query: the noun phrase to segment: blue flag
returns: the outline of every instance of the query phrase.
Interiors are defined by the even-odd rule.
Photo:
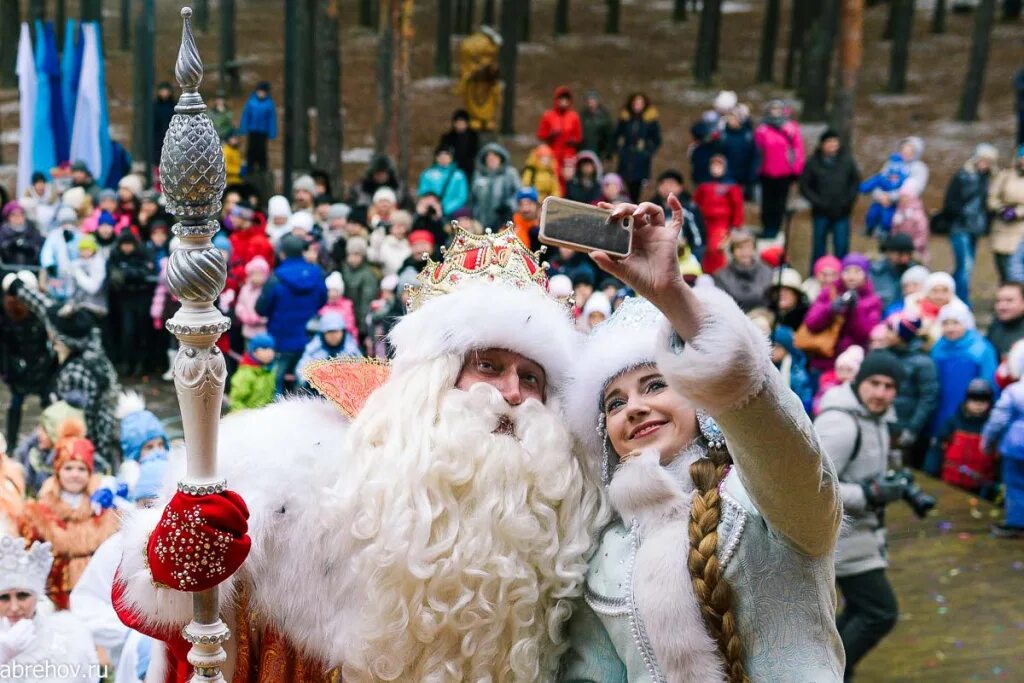
[[[47,174],[57,163],[57,153],[55,133],[53,126],[52,107],[52,83],[48,69],[48,53],[46,45],[46,28],[41,21],[35,21],[35,57],[37,80],[37,96],[34,119],[33,168]]]
[[[73,127],[82,54],[82,42],[76,22],[72,18],[66,21],[65,38],[61,63],[62,78],[61,85],[64,126],[70,142],[70,137]],[[66,156],[60,160],[67,160],[70,158]]]

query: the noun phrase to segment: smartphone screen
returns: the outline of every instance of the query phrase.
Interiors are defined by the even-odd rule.
[[[603,251],[615,256],[627,256],[631,250],[631,218],[624,221],[610,221],[611,212],[591,205],[553,197],[548,197],[543,204],[540,219],[539,239],[543,243],[555,246],[562,246],[585,252],[596,251]]]

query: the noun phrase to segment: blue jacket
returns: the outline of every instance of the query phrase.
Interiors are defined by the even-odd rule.
[[[307,381],[304,370],[307,365],[312,362],[341,357],[357,358],[362,356],[358,342],[355,337],[348,332],[344,332],[344,337],[339,347],[329,347],[324,342],[322,334],[318,334],[309,341],[297,366],[297,372],[303,381]]]
[[[749,185],[757,181],[761,163],[760,156],[760,151],[754,141],[754,133],[751,125],[748,120],[737,129],[732,129],[727,126],[722,129],[719,145],[727,160],[728,175],[741,185]]]
[[[994,379],[998,361],[994,348],[978,331],[971,329],[960,339],[952,343],[944,338],[940,339],[931,350],[931,356],[935,362],[939,380],[939,402],[933,421],[933,433],[955,414],[965,398],[968,385],[972,379],[983,378],[994,384]]]
[[[432,193],[441,198],[442,211],[445,216],[450,216],[467,204],[469,194],[468,185],[465,173],[452,162],[448,167],[442,167],[436,164],[423,171],[419,180],[418,195],[422,196],[427,193]]]
[[[1015,459],[1024,459],[1024,382],[1018,381],[1006,388],[998,400],[983,431],[983,447],[986,451],[994,445],[998,445],[999,451],[1003,457]]]
[[[270,140],[277,137],[277,120],[276,109],[273,99],[269,95],[262,100],[253,92],[245,104],[240,121],[240,130],[241,134],[256,133],[266,134]]]
[[[256,305],[257,312],[268,319],[268,332],[274,337],[277,352],[301,353],[307,344],[306,326],[309,320],[316,316],[319,310],[327,301],[327,291],[323,271],[317,266],[308,263],[299,257],[284,260],[274,271],[274,276],[265,286]]]

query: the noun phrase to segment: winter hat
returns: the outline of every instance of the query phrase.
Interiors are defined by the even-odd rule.
[[[118,183],[118,189],[125,189],[132,193],[135,198],[139,198],[143,192],[144,186],[143,179],[139,176],[132,173],[121,178],[121,179]]]
[[[685,184],[684,178],[681,172],[675,169],[669,169],[662,172],[657,178],[658,184],[664,180],[673,180],[681,185]]]
[[[116,241],[118,245],[123,244],[130,243],[138,246],[138,241],[135,236],[130,230],[126,229],[121,231],[118,235]]]
[[[71,405],[63,400],[52,404],[42,411],[40,417],[40,425],[52,442],[56,443],[59,437],[59,429],[61,424],[66,420],[71,419],[80,421],[84,424],[85,417],[83,410]]]
[[[84,234],[79,237],[78,244],[78,249],[79,253],[88,251],[94,253],[98,252],[98,242],[93,234],[89,233],[90,234]]]
[[[385,291],[393,292],[398,288],[399,279],[396,274],[389,274],[382,279],[380,285],[380,290]]]
[[[730,231],[727,238],[728,250],[731,255],[736,247],[741,244],[756,242],[756,237],[753,232],[746,228],[735,228]]]
[[[313,178],[309,175],[302,175],[293,182],[292,187],[293,194],[296,192],[302,191],[307,192],[315,196],[317,192],[316,184]]]
[[[148,455],[140,464],[138,477],[129,499],[133,502],[161,497],[164,487],[164,479],[168,464],[168,457],[166,453]]]
[[[826,127],[823,131],[819,137],[819,143],[823,143],[830,139],[838,139],[841,137],[838,131],[830,127]]]
[[[924,143],[923,139],[917,136],[911,136],[901,139],[898,146],[909,145],[914,149],[914,160],[918,160],[922,157],[924,150]]]
[[[925,279],[923,289],[926,294],[934,289],[941,286],[946,288],[951,292],[956,292],[956,286],[953,277],[948,273],[940,271],[933,272]]]
[[[330,205],[327,214],[327,221],[340,220],[347,220],[351,212],[351,208],[345,203],[335,203]]]
[[[940,325],[947,320],[955,320],[968,329],[976,329],[976,324],[974,315],[965,303],[959,299],[955,299],[943,306],[939,312],[937,320]]]
[[[359,236],[355,236],[348,239],[346,243],[346,255],[359,254],[366,255],[368,250],[368,241],[364,238]]]
[[[291,234],[286,234],[280,241],[278,249],[283,255],[284,259],[297,258],[302,256],[307,246],[306,242],[301,238]]]
[[[825,269],[833,270],[838,274],[842,269],[842,263],[837,257],[830,255],[820,257],[814,264],[813,271],[813,276],[818,276]]]
[[[539,195],[536,188],[527,186],[519,189],[515,196],[516,203],[523,199],[528,199],[535,202],[539,201]]]
[[[983,378],[974,378],[969,383],[965,395],[967,400],[982,400],[991,402],[994,401],[995,395],[994,389],[991,383],[987,380]]]
[[[97,225],[105,225],[116,226],[116,219],[111,213],[106,211],[102,211],[99,216],[97,220]]]
[[[213,245],[219,250],[223,251],[230,256],[232,252],[232,245],[230,239],[225,232],[222,230],[215,234],[212,240]]]
[[[249,351],[254,352],[260,349],[269,349],[274,350],[276,346],[275,340],[269,333],[264,333],[253,336],[249,341]]]
[[[341,274],[336,271],[332,272],[326,277],[325,282],[326,287],[329,291],[332,290],[340,292],[343,296],[345,289],[345,284]]]
[[[268,206],[267,215],[268,219],[281,218],[290,218],[292,214],[290,204],[287,198],[281,195],[273,195],[268,201]]]
[[[998,160],[999,156],[997,148],[993,145],[988,143],[980,143],[975,148],[971,159],[975,161],[981,160],[985,160],[994,165]]]
[[[1013,344],[1009,352],[1007,361],[1009,372],[1014,379],[1020,379],[1024,370],[1024,339]]]
[[[245,266],[245,271],[246,275],[256,273],[260,273],[266,275],[270,273],[270,266],[264,257],[257,255],[252,258]]]
[[[427,230],[419,229],[421,230],[415,230],[409,234],[408,241],[410,245],[418,243],[428,243],[432,249],[435,244],[435,239],[433,234]]]
[[[0,591],[5,593],[13,590],[33,592],[39,599],[45,597],[47,592],[46,586],[53,562],[52,543],[35,541],[26,549],[26,539],[1,534],[0,539]]]
[[[372,198],[372,203],[376,204],[381,201],[387,201],[393,205],[397,205],[397,196],[394,190],[390,187],[384,186],[375,191]]]
[[[727,113],[735,107],[738,103],[738,97],[735,91],[723,90],[718,93],[714,99],[713,104],[714,109],[721,114]]]
[[[416,272],[413,269],[405,268],[398,277],[397,290],[398,292],[404,291],[408,288],[416,288],[419,284]]]
[[[787,288],[801,294],[802,292],[803,279],[799,272],[789,266],[782,269],[781,273],[777,272],[772,275],[772,289],[781,288]]]
[[[904,371],[900,359],[889,351],[881,350],[875,350],[866,355],[858,370],[853,385],[855,390],[868,378],[879,375],[891,378],[896,385],[897,389],[904,378]]]
[[[901,287],[912,283],[923,286],[931,273],[925,266],[916,265],[908,268],[900,278]]]
[[[902,313],[895,313],[887,318],[885,323],[889,330],[898,336],[902,342],[909,343],[915,339],[919,334],[922,327],[922,322],[919,318],[915,318]]]
[[[85,465],[91,474],[94,469],[95,447],[91,441],[85,437],[86,429],[83,421],[73,418],[68,418],[58,428],[58,439],[54,450],[53,469],[54,473],[58,472],[64,465],[70,462],[77,461]]]
[[[884,252],[911,253],[915,250],[912,238],[908,235],[903,233],[896,233],[888,236],[881,247]]]
[[[609,184],[616,184],[621,188],[625,185],[620,175],[610,172],[605,174],[602,178],[601,182],[602,186]]]
[[[605,319],[611,316],[611,303],[605,294],[601,291],[597,290],[588,298],[582,310],[581,316],[589,325],[588,316],[593,313],[599,313],[603,314]]]
[[[70,348],[79,349],[84,347],[88,342],[95,325],[95,318],[87,311],[70,304],[53,304],[46,309],[47,318],[46,324],[58,339]]]
[[[57,225],[61,227],[70,226],[77,226],[78,220],[78,215],[74,208],[67,206],[62,206],[58,211],[56,217]]]
[[[125,459],[138,460],[143,445],[153,439],[159,438],[163,441],[164,449],[168,448],[169,444],[166,432],[162,423],[151,411],[143,409],[128,414],[121,418],[120,427],[120,440],[122,452]]]
[[[865,355],[864,349],[858,345],[853,345],[849,347],[836,358],[835,365],[837,369],[841,367],[853,370],[856,373],[864,359]]]
[[[117,201],[117,194],[115,190],[109,189],[102,189],[98,194],[98,201],[102,202],[105,201]]]
[[[313,215],[306,211],[299,211],[292,214],[290,221],[290,229],[292,230],[299,229],[308,234],[312,231],[314,223]]]
[[[847,255],[842,259],[841,263],[842,269],[849,267],[858,267],[867,275],[870,271],[870,261],[866,255],[854,252]]]
[[[84,188],[76,186],[68,189],[62,194],[61,199],[62,204],[71,208],[77,213],[83,211],[86,203],[91,201]]]
[[[563,274],[558,274],[551,277],[549,281],[549,295],[556,299],[563,299],[573,295],[573,284],[571,279],[567,276]]]
[[[321,316],[318,327],[320,333],[336,331],[344,331],[346,327],[344,319],[342,315],[335,311],[328,311]]]
[[[7,220],[11,214],[17,211],[24,213],[24,209],[19,202],[15,200],[11,200],[6,203],[0,211],[0,216],[3,220]]]

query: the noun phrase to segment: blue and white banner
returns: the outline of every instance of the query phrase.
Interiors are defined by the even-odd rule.
[[[19,119],[20,127],[18,169],[16,188],[17,196],[22,196],[31,184],[31,176],[34,171],[33,160],[33,148],[35,113],[37,94],[37,84],[36,69],[30,29],[28,23],[22,23],[16,66],[16,72],[18,76],[19,98]]]
[[[96,181],[102,185],[105,181],[110,165],[110,143],[103,59],[98,26],[94,21],[82,24],[82,58],[69,159],[73,162],[81,160],[87,165]]]

